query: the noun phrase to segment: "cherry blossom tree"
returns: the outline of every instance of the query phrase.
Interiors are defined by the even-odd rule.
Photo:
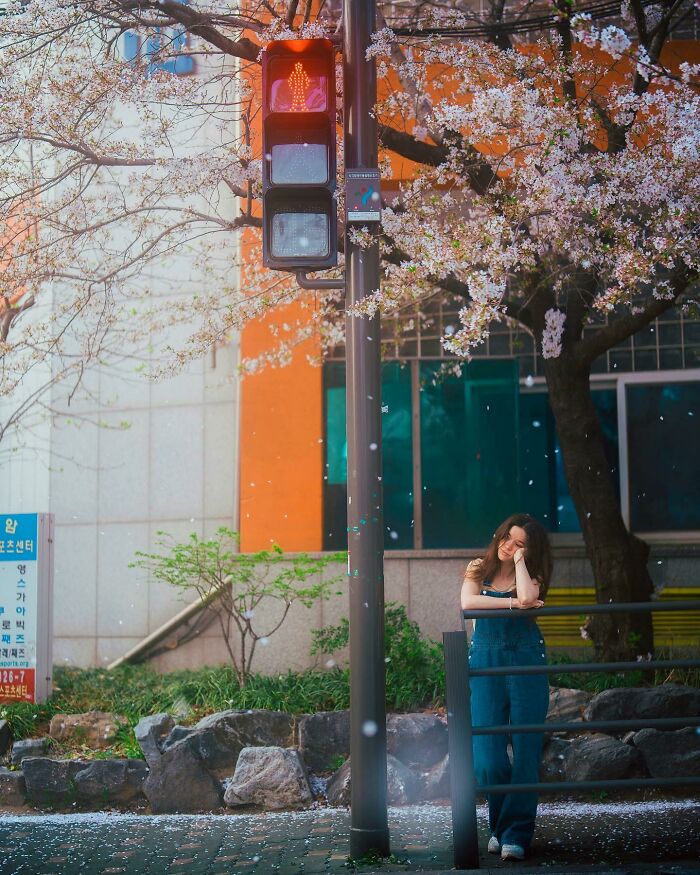
[[[598,600],[634,601],[651,597],[647,544],[626,529],[618,504],[590,391],[592,361],[672,308],[690,304],[697,280],[700,177],[700,106],[697,65],[679,62],[667,48],[674,26],[693,8],[684,0],[624,3],[614,23],[564,0],[548,5],[537,37],[523,32],[535,5],[494,0],[481,17],[465,3],[388,5],[370,53],[377,59],[382,93],[377,109],[384,160],[408,159],[416,169],[382,217],[383,283],[356,316],[422,306],[438,296],[459,302],[460,326],[442,339],[445,350],[467,359],[495,321],[511,320],[531,332],[541,352],[567,479],[592,565]],[[305,317],[280,330],[269,355],[249,366],[285,362],[298,342],[316,336],[322,353],[342,340],[342,305],[336,292],[309,298],[287,277],[241,261],[235,235],[259,230],[260,155],[255,152],[260,54],[268,39],[334,34],[340,26],[337,4],[254,2],[151,0],[12,0],[0,22],[0,225],[4,230],[0,296],[2,392],[8,395],[41,362],[61,360],[79,374],[88,362],[185,321],[192,329],[186,342],[173,350],[163,370],[174,369],[277,304],[300,301]],[[150,296],[162,260],[183,252],[200,263],[214,282],[179,305],[162,309]],[[588,625],[599,654],[612,659],[652,650],[650,620],[601,618]],[[172,75],[183,57],[195,59],[197,76]],[[136,52],[124,52],[125,39],[136,40]],[[391,16],[400,17],[403,30],[390,28]]]

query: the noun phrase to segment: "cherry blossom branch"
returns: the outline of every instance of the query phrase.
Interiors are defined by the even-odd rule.
[[[656,299],[639,311],[628,312],[598,329],[596,332],[578,342],[575,348],[575,357],[578,367],[587,367],[600,355],[609,349],[627,339],[664,313],[676,306],[679,298],[690,291],[693,284],[686,279],[678,279],[674,281],[674,296],[664,299]]]

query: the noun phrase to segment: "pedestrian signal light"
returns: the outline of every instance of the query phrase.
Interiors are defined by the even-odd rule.
[[[335,79],[335,49],[328,39],[274,41],[267,44],[263,57],[263,260],[265,267],[288,270],[329,268],[337,264],[336,168]]]

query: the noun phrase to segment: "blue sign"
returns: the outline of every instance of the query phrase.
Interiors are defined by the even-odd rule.
[[[16,562],[20,560],[36,560],[37,554],[38,514],[0,514],[0,562]]]

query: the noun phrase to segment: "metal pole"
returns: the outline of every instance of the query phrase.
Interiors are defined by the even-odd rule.
[[[479,857],[476,806],[476,786],[473,757],[467,637],[464,632],[443,632],[446,690],[446,702],[448,714],[448,745],[451,793],[454,865],[456,869],[479,869]]]
[[[381,476],[380,341],[379,316],[367,319],[346,316],[349,595],[350,605],[350,696],[351,810],[350,855],[355,860],[372,851],[386,857],[390,853],[387,809],[383,553],[383,510]],[[366,60],[366,51],[375,27],[375,0],[344,0],[343,60],[344,64],[344,147],[346,169],[377,168],[377,126],[372,114],[376,98],[376,73],[374,61]],[[345,236],[347,305],[348,309],[379,287],[379,250],[377,241],[364,250]]]

